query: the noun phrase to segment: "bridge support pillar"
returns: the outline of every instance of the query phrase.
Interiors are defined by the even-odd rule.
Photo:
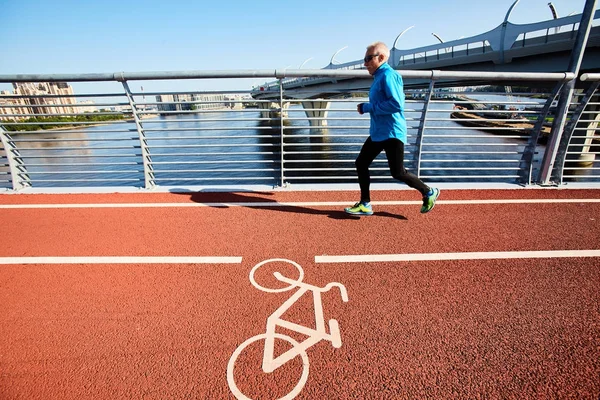
[[[280,104],[275,102],[259,102],[258,104],[260,111],[260,118],[278,119],[282,117],[285,118],[287,117],[287,110],[289,106],[289,103],[283,103],[283,113],[282,115]]]
[[[313,101],[303,101],[302,104],[306,115],[309,120],[310,126],[315,127],[323,127],[327,126],[327,120],[326,120],[331,102],[323,100],[315,100]]]

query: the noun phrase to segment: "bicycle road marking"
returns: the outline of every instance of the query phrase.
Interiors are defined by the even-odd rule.
[[[85,257],[0,257],[0,264],[218,264],[225,263],[229,264],[242,262],[242,257],[237,257],[181,256],[168,256],[166,257],[156,256],[87,256]]]
[[[329,291],[335,287],[339,289],[342,301],[348,302],[348,296],[345,286],[338,282],[331,282],[323,287],[318,287],[302,282],[304,275],[303,268],[297,263],[291,260],[282,258],[272,258],[258,263],[250,270],[249,279],[253,286],[259,290],[269,293],[279,293],[297,288],[298,290],[294,293],[276,310],[267,318],[266,333],[257,335],[248,339],[236,348],[227,365],[227,381],[231,391],[237,399],[250,400],[246,395],[242,393],[235,382],[234,373],[237,358],[248,345],[259,340],[264,340],[264,346],[262,368],[263,373],[270,373],[296,357],[301,355],[303,370],[300,380],[288,394],[279,399],[284,400],[290,400],[296,397],[301,391],[308,379],[309,361],[306,350],[321,341],[331,341],[333,348],[340,348],[342,344],[338,322],[334,319],[329,320],[329,330],[327,334],[321,294]],[[276,289],[265,287],[255,281],[255,272],[264,265],[273,262],[283,262],[293,265],[299,274],[299,278],[293,279],[287,278],[278,271],[273,272],[274,277],[281,282],[288,283],[288,287]],[[300,325],[281,318],[291,306],[308,292],[312,292],[315,316],[315,328]],[[275,348],[274,343],[276,338],[287,341],[292,344],[292,348],[275,357],[274,352]],[[306,335],[308,338],[300,342],[288,336],[276,332],[277,326]]]
[[[337,201],[335,202],[233,202],[229,203],[225,202],[193,203],[84,203],[38,204],[0,204],[0,209],[40,209],[63,208],[145,208],[168,207],[174,208],[183,207],[292,207],[324,206],[322,207],[335,206],[347,206],[352,201]],[[483,199],[479,200],[475,199],[469,200],[438,200],[435,204],[450,205],[460,205],[473,204],[477,205],[494,204],[541,204],[546,203],[550,204],[555,203],[600,203],[600,199]],[[421,205],[423,201],[395,201],[373,201],[372,205]]]
[[[539,258],[564,258],[587,257],[600,257],[600,250],[546,250],[544,251],[516,251],[494,252],[473,252],[451,253],[420,253],[398,254],[384,254],[362,255],[315,256],[315,263],[341,263],[364,262],[388,262],[411,261],[461,260],[490,259],[516,259]]]

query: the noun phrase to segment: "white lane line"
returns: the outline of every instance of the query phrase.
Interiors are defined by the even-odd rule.
[[[18,209],[81,208],[145,208],[168,207],[280,207],[309,207],[347,206],[353,202],[347,202],[342,201],[338,202],[249,202],[213,203],[107,203],[71,204],[66,203],[60,204],[0,204],[0,209]],[[484,200],[439,200],[435,203],[448,205],[455,204],[459,205],[470,204],[480,205],[487,204],[530,204],[553,203],[600,203],[600,199],[486,199]],[[373,201],[372,205],[420,205],[423,201]]]
[[[166,257],[144,256],[134,257],[122,256],[103,256],[95,257],[91,256],[87,257],[0,257],[0,264],[216,264],[225,263],[229,264],[242,262],[242,257],[191,257],[182,256]]]
[[[600,257],[600,250],[549,250],[547,251],[517,251],[495,252],[473,252],[451,253],[423,253],[401,254],[384,254],[362,255],[317,256],[315,256],[315,263],[344,263],[367,262],[390,262],[413,261],[455,260],[496,259],[505,259],[552,258],[593,257]]]

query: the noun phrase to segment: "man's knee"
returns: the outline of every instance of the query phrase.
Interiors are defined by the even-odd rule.
[[[399,180],[404,181],[408,174],[408,172],[406,169],[402,168],[403,169],[398,169],[390,171],[393,178]]]
[[[359,157],[360,158],[357,158],[355,162],[355,166],[357,171],[363,171],[368,170],[369,164],[370,163],[367,163]]]

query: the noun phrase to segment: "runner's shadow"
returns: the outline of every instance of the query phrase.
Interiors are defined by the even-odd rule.
[[[170,191],[171,193],[189,196],[192,202],[207,204],[211,207],[220,208],[228,208],[230,204],[235,205],[239,204],[245,207],[257,208],[281,212],[287,212],[303,214],[320,215],[326,215],[328,218],[341,220],[346,219],[359,220],[361,216],[350,215],[341,210],[324,210],[300,206],[290,205],[278,205],[277,201],[268,197],[275,195],[270,192],[257,192],[253,191],[245,192],[231,192],[227,191],[217,192],[203,192],[201,191],[197,192],[183,189]],[[382,216],[395,218],[403,220],[408,220],[402,215],[398,215],[387,212],[375,212],[373,216]]]

